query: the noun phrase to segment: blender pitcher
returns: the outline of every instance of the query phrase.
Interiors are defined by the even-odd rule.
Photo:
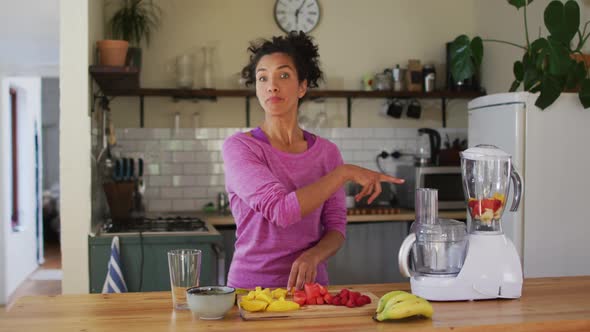
[[[401,245],[398,257],[399,268],[402,275],[408,277],[415,275],[450,277],[456,276],[462,268],[465,258],[467,247],[467,236],[465,224],[459,221],[450,219],[438,219],[438,212],[437,189],[419,188],[416,191],[416,219],[410,229],[410,233]],[[414,268],[411,270],[408,263],[410,256]]]
[[[469,233],[477,233],[484,232],[490,234],[503,234],[500,220],[504,209],[509,189],[509,183],[512,178],[514,194],[510,211],[516,211],[520,202],[522,187],[521,177],[512,164],[510,155],[493,145],[478,145],[460,153],[461,157],[461,166],[464,190],[466,200],[471,218],[469,226]]]

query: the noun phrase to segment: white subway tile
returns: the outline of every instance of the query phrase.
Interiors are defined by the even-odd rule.
[[[169,141],[162,141],[161,144],[163,150],[168,151],[182,151],[183,149],[183,141],[179,140],[171,140]]]
[[[206,140],[199,140],[191,139],[193,140],[189,140],[183,141],[183,150],[186,151],[202,151],[206,150],[207,146]]]
[[[348,150],[361,150],[362,148],[362,140],[343,139],[342,142],[342,148]]]
[[[195,135],[195,129],[191,128],[181,128],[177,129],[172,129],[172,137],[175,139],[194,139]]]
[[[139,151],[159,151],[161,147],[160,142],[161,141],[153,140],[146,140],[144,141],[139,141],[136,143]]]
[[[185,198],[195,199],[196,198],[204,198],[208,197],[207,194],[207,187],[187,187],[183,188],[183,194]]]
[[[164,175],[182,175],[183,173],[183,164],[179,163],[166,163],[161,165],[161,174]]]
[[[222,163],[214,163],[208,165],[208,174],[224,174],[224,164]]]
[[[145,191],[144,196],[146,199],[160,198],[160,191],[158,187],[154,187],[148,186],[147,185],[146,183],[146,187]]]
[[[173,155],[171,151],[162,151],[158,153],[159,158],[158,161],[161,162],[172,162],[173,160]]]
[[[380,138],[394,138],[395,136],[395,128],[375,128],[374,130],[373,137]]]
[[[175,175],[177,176],[172,176],[172,185],[176,187],[182,187],[193,186],[197,184],[197,177],[195,176]]]
[[[374,139],[364,139],[362,142],[362,146],[363,150],[367,151],[368,150],[380,150],[383,148],[382,145],[382,141]]]
[[[218,197],[216,196],[220,193],[224,193],[226,192],[225,187],[221,186],[209,186],[211,187],[207,187],[207,196],[210,197]]]
[[[199,129],[195,129],[195,138],[198,139],[218,139],[219,137],[219,130],[216,128],[197,128]]]
[[[139,128],[127,128],[122,130],[124,136],[126,140],[134,140],[145,139],[149,138],[148,134],[147,129]]]
[[[182,188],[170,187],[164,187],[160,188],[161,193],[161,197],[165,199],[172,198],[182,198],[184,197]]]
[[[194,211],[199,209],[196,205],[196,200],[188,200],[185,199],[181,200],[173,200],[172,203],[172,211]]]
[[[146,203],[146,207],[148,211],[170,211],[172,207],[172,201],[170,200],[154,199],[152,200],[148,200]]]
[[[218,134],[219,134],[218,138],[225,140],[227,138],[235,134],[236,133],[240,132],[243,130],[240,128],[220,128]]]
[[[171,138],[171,129],[167,128],[154,128],[156,129],[152,129],[151,136],[152,134],[152,138],[160,140],[167,140]]]
[[[202,163],[196,164],[190,163],[192,164],[184,164],[183,167],[183,174],[187,175],[196,174],[208,174],[208,167],[209,165]]]
[[[350,163],[354,161],[354,152],[352,151],[343,150],[341,151],[342,157],[345,163]]]
[[[223,140],[209,140],[207,143],[207,150],[212,151],[221,151],[223,143]]]
[[[174,162],[185,163],[194,162],[195,160],[195,153],[193,152],[173,152],[172,155],[172,161]]]
[[[146,169],[145,170],[145,175],[160,175],[160,165],[158,164],[148,164]]]
[[[221,153],[217,151],[212,151],[214,152],[196,152],[196,154],[195,161],[201,163],[206,163],[217,162],[221,161],[221,156],[220,158]]]
[[[358,162],[361,161],[365,161],[374,160],[376,156],[376,153],[367,151],[354,151],[354,160]]]
[[[343,138],[355,138],[359,137],[355,130],[355,128],[337,128],[334,133],[333,132],[334,137]]]
[[[197,176],[197,184],[200,186],[222,186],[225,184],[225,180],[224,176],[218,175],[205,175],[203,176]]]
[[[210,203],[215,204],[215,198],[201,198],[203,199],[198,199],[194,201],[197,203],[195,203],[198,210],[202,210],[204,207],[206,205]]]
[[[147,179],[147,185],[153,187],[162,187],[171,186],[172,184],[172,177],[170,176],[159,176],[155,175],[153,176],[148,176]]]

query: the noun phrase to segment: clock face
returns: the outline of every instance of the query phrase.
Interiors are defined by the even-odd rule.
[[[280,28],[287,33],[294,30],[297,31],[302,31],[306,33],[310,31],[317,26],[320,18],[320,8],[317,0],[277,0],[275,6],[274,13],[275,19]]]

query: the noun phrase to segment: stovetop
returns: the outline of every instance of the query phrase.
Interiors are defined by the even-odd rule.
[[[147,232],[152,233],[162,232],[166,233],[175,232],[209,232],[210,230],[205,221],[197,217],[191,216],[161,216],[157,217],[153,217],[133,218],[122,220],[113,221],[112,219],[108,219],[102,227],[102,233],[143,233]]]

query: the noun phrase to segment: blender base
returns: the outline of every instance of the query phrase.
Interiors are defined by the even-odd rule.
[[[469,234],[468,239],[468,248],[463,267],[456,277],[436,277],[416,275],[412,276],[410,280],[412,293],[431,301],[457,301],[502,298],[521,298],[523,278],[522,268],[518,254],[512,242],[504,234],[498,235]]]

